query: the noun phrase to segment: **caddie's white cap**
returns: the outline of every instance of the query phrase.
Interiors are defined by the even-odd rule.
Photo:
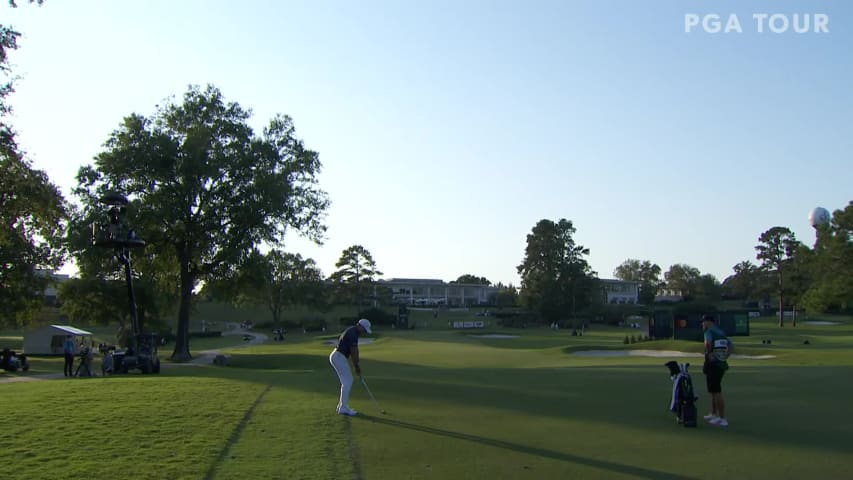
[[[370,321],[366,319],[362,318],[356,323],[359,325],[364,328],[367,332],[368,334],[372,334],[371,325]]]

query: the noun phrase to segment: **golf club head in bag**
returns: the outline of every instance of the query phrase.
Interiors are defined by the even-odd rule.
[[[679,365],[676,361],[671,361],[664,364],[670,371],[671,378],[673,383],[672,394],[670,409],[676,415],[678,423],[686,427],[696,427],[698,414],[696,404],[697,397],[695,395],[692,380],[688,372],[689,363]]]

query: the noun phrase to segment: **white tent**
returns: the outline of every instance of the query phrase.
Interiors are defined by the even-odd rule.
[[[67,335],[72,335],[75,344],[79,344],[81,337],[89,337],[86,341],[87,345],[90,341],[93,333],[70,326],[64,325],[49,325],[24,334],[23,343],[23,353],[30,355],[63,355],[63,346]]]

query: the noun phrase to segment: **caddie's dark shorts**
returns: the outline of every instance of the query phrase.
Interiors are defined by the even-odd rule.
[[[721,393],[721,382],[725,372],[723,369],[713,365],[708,365],[703,368],[706,378],[707,389],[709,393]]]

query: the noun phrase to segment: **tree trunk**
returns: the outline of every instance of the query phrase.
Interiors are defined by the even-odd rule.
[[[194,283],[192,274],[189,270],[189,257],[184,251],[179,251],[178,254],[180,265],[180,302],[177,327],[175,348],[170,360],[175,361],[188,361],[192,359],[189,349],[189,317]]]
[[[278,328],[280,323],[280,318],[282,309],[280,305],[275,305],[277,306],[274,306],[271,313],[272,313],[273,321],[275,327]]]
[[[784,311],[783,290],[783,284],[782,275],[780,269],[779,276],[779,327],[784,327]]]

